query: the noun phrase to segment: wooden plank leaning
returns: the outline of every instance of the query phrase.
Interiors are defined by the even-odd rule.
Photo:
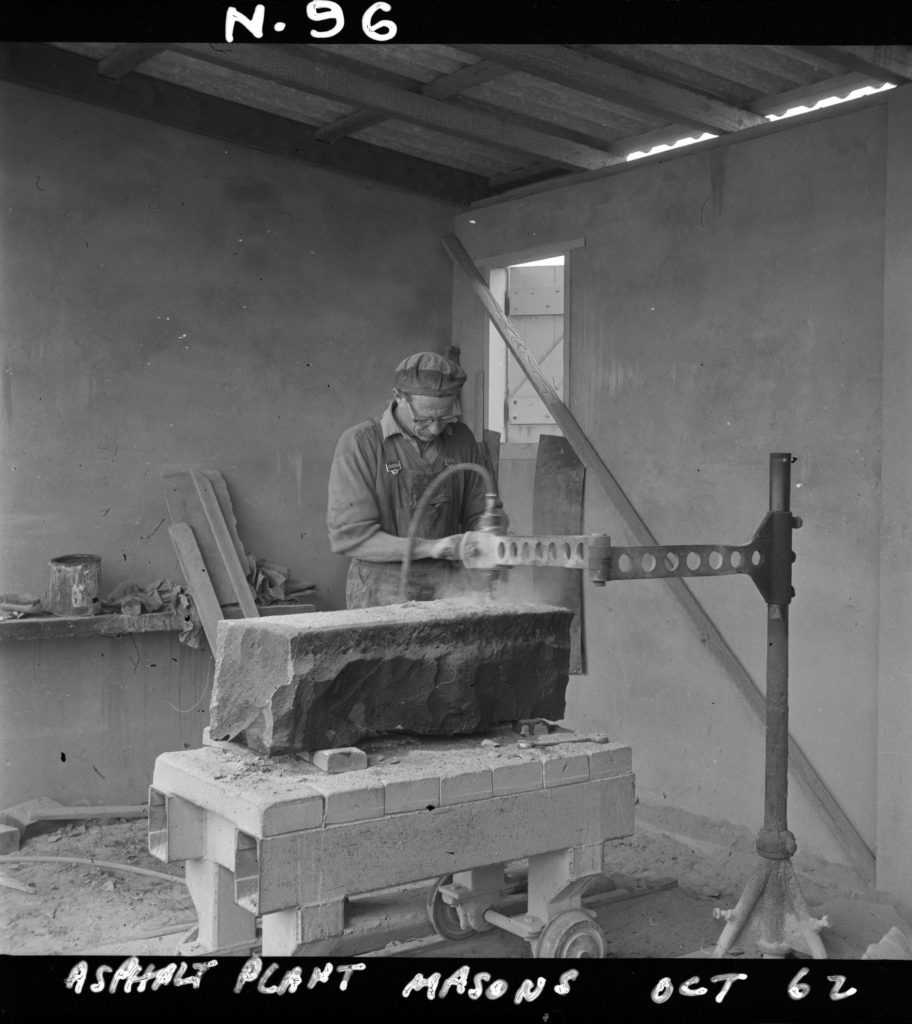
[[[201,624],[214,657],[216,650],[217,623],[224,616],[194,534],[192,529],[187,523],[177,523],[169,526],[169,533],[182,571],[200,618]]]
[[[228,529],[212,485],[209,479],[201,473],[193,470],[191,477],[211,530],[220,556],[236,599],[244,617],[258,617],[259,613],[255,603],[253,591],[247,580],[233,541]]]
[[[217,597],[223,607],[235,605],[237,601],[234,584],[228,574],[228,568],[223,558],[190,470],[170,470],[162,473],[165,500],[172,523],[185,523],[191,527]],[[198,470],[197,474],[209,482],[221,514],[221,518],[231,537],[237,558],[246,573],[248,557],[238,534],[236,521],[226,483],[220,472],[212,470]]]
[[[581,534],[583,525],[583,494],[585,469],[569,441],[564,436],[542,434],[539,439],[533,489],[533,535]],[[585,671],[585,661],[582,624],[583,576],[579,571],[572,569],[533,568],[534,591],[546,602],[571,609],[574,613],[570,631],[570,674],[580,674]]]
[[[498,484],[499,476],[499,464],[501,437],[500,432],[484,429],[483,432],[483,444],[496,485]]]
[[[593,473],[640,546],[656,546],[658,542],[576,420],[546,377],[499,305],[459,239],[448,234],[441,241],[456,266],[463,273],[485,308],[493,324],[588,471]],[[861,874],[870,882],[874,880],[875,855],[799,746],[789,735],[789,764],[806,793],[825,819]],[[765,699],[758,686],[712,620],[682,579],[668,578],[666,582],[691,622],[701,640],[713,654],[761,722],[765,722]]]

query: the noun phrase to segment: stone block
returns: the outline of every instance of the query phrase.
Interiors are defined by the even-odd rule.
[[[385,798],[385,814],[392,814],[436,807],[440,804],[440,779],[437,775],[413,778],[401,777],[390,779],[384,782]]]
[[[322,795],[324,802],[324,825],[330,825],[356,821],[383,816],[385,810],[384,789],[382,781],[375,776],[370,776],[364,771],[334,775],[319,773],[307,777],[307,786]]]
[[[153,787],[164,794],[175,794],[195,805],[232,821],[243,831],[256,836],[267,836],[295,830],[322,827],[324,819],[324,796],[308,785],[309,779],[325,777],[323,773],[308,765],[275,767],[272,772],[267,769],[273,765],[248,751],[233,751],[214,746],[205,746],[197,749],[163,753],[155,760]]]
[[[545,788],[587,781],[589,777],[589,756],[585,753],[575,754],[550,752],[543,756],[543,775]]]
[[[6,854],[18,852],[20,844],[20,832],[18,828],[7,825],[0,825],[0,854]]]
[[[590,750],[589,756],[590,764],[590,775],[591,779],[606,778],[630,772],[632,763],[632,751],[629,746],[619,743],[610,743],[597,750]]]
[[[492,772],[486,768],[481,769],[450,773],[441,776],[440,782],[441,794],[440,802],[442,806],[489,798],[493,796]]]
[[[591,845],[633,833],[633,781],[629,775],[594,782],[543,789],[483,800],[453,804],[430,811],[423,810],[359,821],[340,827],[311,830],[264,839],[260,844],[258,863],[259,876],[258,913],[317,903],[471,869],[480,865],[509,861],[558,850]],[[307,865],[306,870],[288,871],[286,865]]]
[[[571,611],[550,606],[531,604],[474,605],[436,600],[357,610],[220,621],[210,718],[210,734],[216,741],[242,737],[251,750],[268,755],[351,745],[364,738],[391,733],[441,737],[482,732],[500,724],[530,718],[562,719],[569,667]]]
[[[0,824],[17,830],[19,844],[34,836],[55,831],[64,822],[68,820],[66,807],[53,799],[45,797],[32,799],[0,811]]]
[[[493,791],[493,796],[501,796],[513,793],[524,792],[543,788],[543,771],[541,762],[536,759],[528,761],[523,760],[511,762],[494,767],[492,771]]]
[[[303,757],[317,768],[329,773],[337,773],[368,768],[368,759],[365,752],[355,747],[344,747],[304,752]]]

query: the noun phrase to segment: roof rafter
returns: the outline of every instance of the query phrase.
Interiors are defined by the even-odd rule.
[[[828,59],[838,66],[848,71],[857,72],[896,85],[904,84],[912,79],[912,61],[909,56],[907,47],[889,46],[850,46],[799,46],[793,48],[809,55]]]
[[[703,95],[610,63],[561,45],[545,44],[457,44],[459,49],[567,87],[638,110],[711,132],[734,131],[760,123],[763,119],[753,112],[712,99]]]
[[[308,57],[294,57],[282,51],[267,52],[255,44],[228,44],[218,49],[208,44],[184,44],[172,47],[175,52],[294,89],[369,110],[387,117],[405,121],[461,138],[465,138],[554,163],[569,169],[594,169],[611,163],[611,157],[600,149],[561,139],[487,115],[467,111],[447,103],[398,88],[318,62]]]
[[[124,113],[310,164],[318,167],[463,206],[489,193],[486,178],[447,166],[373,146],[353,139],[341,140],[338,146],[329,147],[315,141],[313,129],[285,118],[145,75],[133,75],[116,82],[97,74],[97,60],[38,43],[0,43],[0,80],[43,90]]]
[[[120,46],[113,53],[98,62],[98,73],[104,77],[115,80],[119,79],[129,72],[136,69],[148,60],[162,52],[167,48],[164,44],[138,44],[128,43]]]
[[[412,91],[436,99],[443,99],[456,95],[484,82],[497,78],[509,73],[509,69],[489,61],[481,60],[472,65],[418,86],[402,86]],[[385,118],[372,111],[358,110],[317,131],[317,138],[325,142],[333,142],[352,133],[382,122]]]

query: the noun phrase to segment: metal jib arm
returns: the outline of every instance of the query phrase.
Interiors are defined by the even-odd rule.
[[[699,544],[693,545],[613,546],[608,534],[525,536],[513,536],[481,531],[467,532],[461,542],[460,559],[466,568],[491,570],[498,567],[527,566],[588,570],[592,584],[603,587],[608,581],[721,576],[742,573],[751,577],[767,604],[787,604],[793,595],[791,580],[791,531],[801,526],[801,520],[791,514],[787,507],[774,507],[773,495],[785,493],[787,503],[790,454],[774,453],[771,457],[771,507],[749,543],[742,545]]]
[[[741,933],[750,929],[760,950],[765,956],[782,957],[792,950],[820,958],[827,956],[818,933],[828,922],[811,916],[792,870],[791,858],[797,847],[787,822],[788,733],[788,608],[795,591],[792,584],[792,531],[803,524],[790,510],[790,453],[770,453],[769,510],[749,543],[742,545],[689,545],[613,546],[607,534],[518,537],[483,531],[467,533],[461,543],[460,557],[466,568],[491,570],[504,566],[530,566],[588,570],[593,585],[605,586],[609,581],[721,576],[740,573],[749,575],[768,607],[767,640],[765,808],[763,827],[758,831],[757,848],[761,860],[734,910],[716,912],[716,917],[727,921],[713,955],[723,957]]]

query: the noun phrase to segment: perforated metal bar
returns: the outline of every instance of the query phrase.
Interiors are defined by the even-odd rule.
[[[463,540],[460,559],[467,568],[489,569],[501,566],[528,566],[594,570],[600,580],[655,579],[674,577],[716,576],[740,573],[753,575],[765,567],[768,543],[759,530],[754,539],[746,545],[685,545],[626,547],[610,545],[610,539],[602,535],[511,536],[474,532],[466,534]]]
[[[607,578],[612,580],[627,579],[653,579],[679,577],[717,576],[738,573],[751,574],[754,569],[762,566],[765,556],[763,547],[755,543],[740,546],[712,545],[629,547],[610,547],[610,566]]]
[[[467,568],[495,568],[499,566],[530,566],[584,569],[589,567],[589,535],[557,535],[526,537],[475,532],[465,534],[463,539],[460,559]]]

